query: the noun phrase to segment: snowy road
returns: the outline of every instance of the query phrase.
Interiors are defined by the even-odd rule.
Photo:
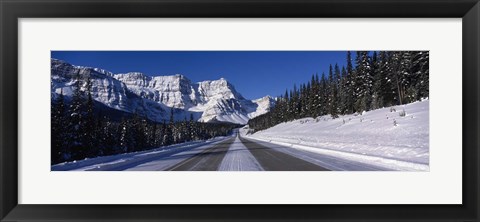
[[[216,171],[221,163],[234,139],[235,138],[230,138],[225,140],[220,143],[216,144],[209,148],[199,153],[194,156],[179,163],[174,166],[166,169],[172,171]]]
[[[261,144],[255,141],[242,138],[240,140],[242,144],[244,144],[261,165],[264,170],[273,171],[324,171],[328,169],[316,164],[306,161],[294,156],[285,153]]]
[[[259,163],[244,144],[241,142],[239,137],[236,137],[235,140],[230,147],[227,153],[218,169],[220,171],[254,171],[263,170],[262,166]]]
[[[271,171],[323,171],[328,169],[313,163],[283,152],[270,148],[255,141],[248,140],[237,135],[237,136],[226,139],[219,143],[217,143],[174,165],[165,169],[169,171],[260,171],[264,170]],[[144,170],[151,169],[156,164],[147,164],[148,167],[142,169]],[[136,166],[133,170],[139,170]],[[183,155],[181,153],[177,155]]]
[[[59,165],[52,166],[52,170],[85,170],[108,171],[120,171],[124,170],[135,171],[325,171],[329,170],[342,171],[373,171],[392,170],[386,168],[345,159],[335,156],[316,153],[263,141],[256,140],[251,138],[243,137],[237,133],[233,136],[226,137],[204,142],[197,142],[175,145],[169,148],[130,154],[123,154],[115,156],[102,157]]]

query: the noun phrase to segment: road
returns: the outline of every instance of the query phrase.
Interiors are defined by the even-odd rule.
[[[187,159],[167,169],[171,171],[217,171],[224,158],[228,151],[235,138],[230,138],[225,140],[206,149],[190,158]]]
[[[327,171],[331,170],[348,171],[380,171],[389,169],[379,167],[331,156],[314,153],[261,141],[254,140],[237,134],[233,137],[228,138],[219,143],[212,145],[200,152],[164,170],[179,171]]]
[[[245,170],[292,171],[325,171],[327,169],[320,166],[290,155],[278,151],[267,147],[256,142],[236,135],[236,136],[225,140],[204,150],[190,158],[183,161],[167,169],[174,171],[215,171],[219,170],[223,171],[236,170],[234,171]]]
[[[169,147],[135,153],[124,154],[116,156],[101,157],[61,166],[55,166],[52,170],[56,171],[65,170],[122,171],[126,170],[129,171],[326,171],[330,170],[341,171],[369,171],[390,170],[384,168],[328,155],[319,154],[284,146],[240,136],[237,132],[233,135],[228,137],[215,139],[205,142],[200,141],[183,144],[173,145]]]

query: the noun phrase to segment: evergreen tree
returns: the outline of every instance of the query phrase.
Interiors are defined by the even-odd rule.
[[[91,91],[92,84],[89,76],[86,83],[87,98],[85,114],[84,129],[84,133],[82,137],[83,139],[83,143],[85,147],[85,154],[88,158],[89,157],[100,155],[96,152],[96,146],[99,145],[97,142],[95,133],[98,131],[94,128],[97,124],[94,117],[94,106]]]
[[[72,101],[69,109],[70,115],[68,123],[69,123],[68,129],[69,135],[68,139],[69,147],[71,147],[71,157],[67,157],[67,159],[73,158],[74,159],[80,159],[85,157],[84,147],[83,140],[84,142],[85,124],[85,109],[83,95],[81,88],[82,80],[78,71],[75,76],[75,81],[73,89]]]
[[[158,129],[157,131],[158,124],[156,123],[154,123],[148,126],[149,130],[149,138],[148,136],[149,147],[153,147],[155,148],[160,146],[158,140],[159,136],[158,135]]]
[[[190,119],[189,119],[187,131],[188,135],[188,140],[190,141],[195,140],[195,129],[193,113],[190,114]]]
[[[333,87],[335,83],[334,80],[333,73],[333,69],[331,63],[329,66],[329,71],[327,83],[327,106],[329,107],[329,111],[330,110],[332,103],[331,105],[333,98]]]
[[[170,115],[170,119],[169,123],[166,128],[165,137],[165,145],[169,145],[173,144],[175,140],[174,139],[174,111],[172,107],[171,110]]]
[[[414,87],[415,87],[417,97],[414,99],[419,100],[422,98],[425,98],[429,96],[429,51],[420,51],[414,53],[414,62],[413,60],[414,73],[416,80]]]
[[[132,133],[131,135],[132,139],[132,143],[130,147],[129,145],[129,149],[128,152],[140,151],[144,149],[146,147],[145,142],[146,134],[145,136],[146,129],[145,131],[146,122],[145,118],[141,118],[138,113],[138,111],[136,111],[133,116],[132,121],[131,128],[132,126]]]
[[[355,111],[354,105],[355,97],[355,84],[354,80],[355,80],[354,72],[352,62],[351,53],[349,50],[347,53],[347,65],[345,79],[345,86],[344,84],[345,92],[345,98],[344,102],[345,112],[343,113],[347,114],[354,113]]]
[[[162,145],[170,145],[172,143],[171,140],[171,131],[169,129],[168,125],[167,125],[165,120],[164,119],[162,126],[162,133],[163,137],[162,140]]]
[[[339,65],[335,65],[335,74],[333,74],[332,65],[330,65],[329,80],[329,113],[332,117],[333,118],[337,118],[338,116],[338,84],[337,86],[340,76],[340,72],[338,66]]]
[[[401,105],[405,103],[406,99],[406,91],[409,84],[410,77],[411,73],[411,68],[412,66],[410,58],[411,56],[410,52],[404,52],[401,51],[397,52],[392,52],[392,78],[394,81],[394,87],[397,93],[396,100],[397,104]]]
[[[184,119],[180,124],[179,129],[179,143],[189,141],[188,136],[188,131],[187,120],[185,116]]]
[[[313,116],[313,97],[311,92],[312,90],[311,84],[312,83],[308,82],[305,89],[304,96],[304,109],[305,109],[304,113],[304,117],[309,117]],[[281,106],[281,101],[282,99],[280,95],[279,99],[280,98],[277,102],[278,104],[279,102]]]
[[[66,120],[65,115],[66,110],[64,97],[63,92],[63,88],[60,93],[52,103],[51,110],[51,164],[62,162],[67,160],[70,155],[70,151],[66,142],[68,137],[65,125]]]
[[[322,107],[321,106],[322,100],[320,80],[317,72],[315,75],[315,79],[313,84],[314,86],[313,92],[314,94],[314,105],[313,103],[314,108],[313,113],[314,111],[314,116],[316,117],[320,115],[321,115],[321,111]]]
[[[100,126],[100,133],[96,135],[101,137],[100,142],[103,146],[104,147],[103,154],[106,155],[110,155],[114,154],[118,152],[119,151],[115,149],[117,145],[116,141],[116,137],[114,131],[114,125],[110,119],[106,116],[103,116]]]
[[[287,90],[284,96],[278,96],[276,105],[270,112],[251,119],[248,123],[252,133],[258,130],[266,129],[279,123],[305,117],[315,117],[330,114],[334,119],[340,114],[350,114],[354,112],[361,112],[392,105],[405,103],[428,97],[428,52],[396,52],[380,51],[379,53],[362,51],[357,53],[355,60],[355,68],[352,64],[351,53],[347,51],[347,65],[341,69],[337,65],[333,68],[330,64],[328,78],[323,73],[320,80],[317,75],[313,76],[309,82],[300,84],[299,90],[294,84],[292,91]]]
[[[330,114],[332,117],[333,119],[338,118],[338,105],[337,100],[338,102],[337,91],[337,86],[335,83],[332,87],[332,100],[330,106]]]
[[[383,86],[382,91],[384,94],[384,106],[392,106],[397,104],[398,103],[397,92],[396,83],[395,85],[396,80],[394,71],[396,64],[394,59],[393,52],[386,52],[386,58],[385,62],[382,63],[381,71],[383,72],[382,75],[385,76],[385,81]]]
[[[413,61],[412,52],[408,51],[403,51],[401,54],[400,72],[398,73],[400,78],[400,83],[399,87],[402,94],[401,97],[401,104],[409,103],[413,101],[416,97],[415,93],[414,86],[415,81],[412,79],[413,75]]]
[[[371,102],[370,109],[377,109],[381,107],[381,92],[379,86],[380,79],[379,70],[379,63],[377,53],[378,52],[374,51],[372,56],[371,63],[371,72],[372,74],[371,79],[372,83],[371,90]]]
[[[151,126],[151,134],[152,139],[150,147],[152,148],[156,148],[161,147],[161,128],[159,123],[157,122],[153,122]]]
[[[316,95],[317,97],[317,85],[315,79],[315,75],[312,75],[311,79],[309,83],[310,87],[308,94],[308,106],[309,114],[311,117],[316,118],[317,116],[318,115],[316,110],[317,102]],[[284,97],[283,96],[281,101],[285,102],[283,101],[288,100]],[[281,110],[280,113],[282,113]]]
[[[357,52],[355,73],[354,80],[355,111],[360,113],[363,111],[367,111],[370,109],[371,99],[371,90],[373,82],[371,74],[372,72],[370,63],[370,59],[367,52],[363,51],[361,52]]]
[[[349,87],[347,83],[347,74],[346,70],[344,66],[342,66],[341,73],[341,79],[339,84],[340,88],[339,93],[339,107],[340,113],[344,115],[348,113],[348,106],[349,108],[348,99]]]
[[[118,133],[119,131],[119,140],[120,152],[128,152],[129,148],[129,144],[131,144],[130,138],[129,127],[128,121],[124,118],[122,118],[122,120],[119,126]]]

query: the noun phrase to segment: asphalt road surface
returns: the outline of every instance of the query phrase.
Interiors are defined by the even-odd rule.
[[[324,171],[328,170],[328,169],[287,154],[270,148],[262,145],[257,142],[240,137],[240,141],[244,144],[261,165],[264,170],[273,171]]]
[[[167,169],[171,171],[216,171],[227,153],[230,146],[234,141],[235,138],[230,138],[220,143],[216,144],[211,147],[204,150],[204,151],[197,154],[192,157],[181,162]]]
[[[380,171],[389,169],[376,166],[366,163],[358,162],[330,155],[326,155],[288,147],[264,141],[260,141],[246,137],[241,137],[238,133],[228,137],[215,139],[204,142],[200,141],[187,144],[183,144],[175,145],[165,150],[154,150],[125,155],[115,156],[105,161],[92,161],[87,164],[88,160],[81,164],[63,169],[67,170],[123,171],[123,170],[136,171],[325,171],[329,170],[342,171]]]
[[[239,152],[246,151],[251,153],[256,161],[259,163],[260,167],[254,170],[281,171],[324,171],[328,169],[293,156],[275,150],[267,147],[256,142],[239,136],[238,135],[215,145],[197,154],[192,157],[181,162],[167,169],[167,170],[178,171],[216,171],[220,168],[224,169],[226,167],[221,167],[222,165],[229,165],[229,163],[222,163],[230,148],[233,147],[246,147],[243,149],[238,149],[232,150],[229,152]],[[251,162],[251,159],[243,158],[240,160],[245,160],[244,164],[249,165],[247,161]]]

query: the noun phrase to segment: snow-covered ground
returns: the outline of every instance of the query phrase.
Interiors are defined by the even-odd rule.
[[[334,119],[329,116],[324,116],[316,118],[306,118],[279,124],[271,128],[246,136],[247,126],[241,130],[242,135],[262,141],[320,154],[328,155],[336,157],[394,170],[429,171],[429,99],[400,106],[378,109],[358,115],[347,115]],[[402,116],[403,109],[407,115]]]
[[[84,160],[62,163],[50,166],[52,171],[76,171],[99,170],[163,170],[193,156],[213,144],[215,144],[225,140],[225,137],[218,137],[213,139],[205,141],[196,141],[162,147],[150,150],[130,153],[119,154],[115,155],[98,157]]]
[[[228,151],[221,163],[218,170],[221,171],[253,171],[264,170],[255,158],[240,140],[238,136],[237,136],[231,146],[230,146]]]

